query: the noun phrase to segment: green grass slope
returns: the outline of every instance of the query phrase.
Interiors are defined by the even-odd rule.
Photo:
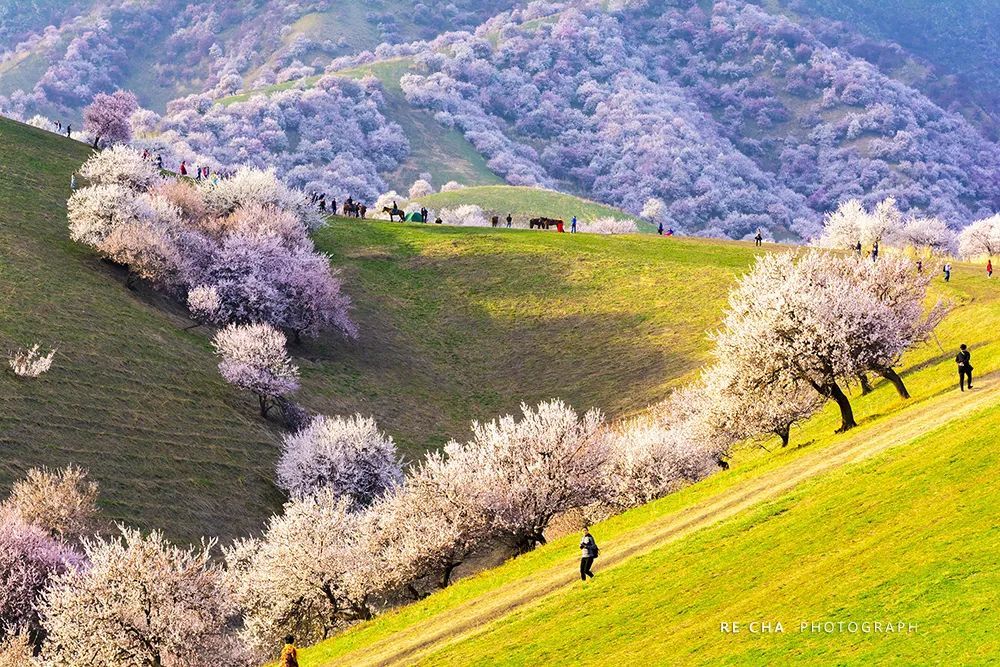
[[[301,665],[370,664],[498,665],[567,664],[614,665],[641,659],[642,664],[988,664],[1000,647],[993,629],[1000,620],[996,550],[1000,537],[994,511],[1000,492],[994,481],[1000,470],[1000,453],[994,436],[1000,426],[1000,377],[990,371],[1000,365],[1000,346],[990,325],[1000,314],[1000,293],[976,268],[962,266],[949,286],[937,282],[936,291],[960,305],[939,329],[940,349],[935,342],[908,354],[904,376],[914,398],[905,402],[886,384],[853,402],[862,424],[847,434],[833,435],[838,416],[829,408],[794,433],[792,447],[742,451],[730,470],[661,500],[601,523],[592,530],[602,547],[595,580],[583,585],[575,574],[577,537],[570,536],[458,584],[421,602],[387,614],[301,654]],[[801,632],[801,622],[904,621],[907,633]],[[958,393],[952,356],[959,342],[972,344],[979,378],[974,392]],[[750,622],[782,622],[784,633],[752,633]],[[739,634],[721,632],[722,622],[742,624]]]
[[[363,412],[373,414],[410,454],[468,433],[468,421],[516,410],[521,401],[533,402],[558,396],[581,408],[596,406],[615,416],[639,410],[664,397],[680,378],[695,370],[707,356],[706,332],[716,326],[728,287],[753,259],[755,249],[746,244],[641,236],[615,237],[522,230],[500,230],[335,219],[315,236],[320,249],[330,254],[334,265],[343,267],[346,288],[354,300],[363,335],[357,343],[326,341],[304,347],[302,399],[312,408],[327,413]]]
[[[18,379],[5,368],[0,373],[0,392],[5,406],[0,413],[0,494],[30,466],[77,464],[88,468],[102,487],[101,510],[108,520],[126,520],[146,528],[163,527],[172,537],[195,540],[204,534],[236,535],[253,530],[280,499],[271,482],[276,435],[247,411],[243,398],[231,391],[220,378],[205,335],[181,330],[189,323],[143,295],[133,292],[90,252],[67,239],[65,206],[71,173],[90,155],[87,146],[0,118],[0,348],[4,351],[37,343],[59,349],[51,372],[36,380]]]
[[[521,186],[500,185],[471,187],[432,194],[414,201],[434,210],[466,204],[478,205],[488,212],[494,212],[504,218],[508,212],[518,219],[542,216],[569,220],[575,215],[580,221],[590,221],[604,217],[634,220],[640,225],[640,229],[651,231],[651,225],[621,210],[573,195],[551,190]]]
[[[752,260],[756,250],[745,244],[635,236],[614,238],[538,231],[474,229],[338,219],[316,235],[316,242],[342,271],[362,333],[357,342],[323,338],[292,349],[304,376],[299,399],[312,409],[329,414],[373,414],[410,457],[468,433],[468,421],[516,410],[519,403],[561,397],[581,409],[597,406],[616,416],[638,410],[665,396],[678,379],[696,369],[707,355],[705,332],[716,325],[727,288]],[[271,482],[280,439],[276,426],[258,421],[251,400],[219,379],[206,328],[193,329],[181,310],[160,296],[126,289],[121,274],[67,236],[65,209],[70,175],[90,154],[85,145],[0,118],[0,351],[38,343],[59,348],[53,370],[37,380],[20,380],[4,369],[0,374],[0,494],[30,466],[76,464],[87,467],[102,487],[102,512],[107,519],[163,528],[174,538],[195,539],[204,534],[228,537],[252,532],[280,504],[282,497]]]

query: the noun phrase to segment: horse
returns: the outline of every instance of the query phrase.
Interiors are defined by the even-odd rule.
[[[402,210],[388,206],[382,208],[382,212],[390,215],[390,221],[394,221],[396,216],[398,215],[400,223],[405,221],[405,214]]]
[[[499,216],[492,216],[491,220],[491,224],[493,228],[495,228],[499,227]]]
[[[554,219],[543,217],[538,218],[533,218],[529,220],[529,229],[533,229],[537,227],[539,229],[549,229],[552,227],[558,227],[565,224],[565,221],[558,219]]]

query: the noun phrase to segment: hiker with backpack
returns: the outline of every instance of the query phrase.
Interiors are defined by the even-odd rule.
[[[599,556],[599,549],[593,537],[590,533],[588,528],[584,528],[583,532],[583,536],[580,543],[581,555],[580,570],[581,580],[586,581],[588,576],[592,579],[595,575],[591,570],[594,560]]]
[[[971,364],[971,354],[968,349],[966,344],[961,344],[959,352],[955,359],[958,369],[960,381],[960,388],[964,393],[966,384],[971,391],[972,387],[972,375],[973,367]]]

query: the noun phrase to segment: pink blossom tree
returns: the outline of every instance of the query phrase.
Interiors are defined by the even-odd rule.
[[[95,95],[91,104],[84,109],[84,129],[91,135],[94,148],[104,145],[110,145],[129,142],[132,137],[131,116],[138,108],[138,103],[134,94],[128,91],[119,90],[111,94],[101,93]]]
[[[277,467],[278,485],[286,490],[294,497],[301,497],[325,488],[331,490],[335,495],[351,500],[355,508],[365,507],[400,484],[403,478],[399,454],[391,437],[380,431],[374,419],[356,415],[346,418],[321,416],[314,418],[304,429],[283,437],[282,454]]]
[[[220,357],[219,370],[225,380],[236,387],[253,393],[258,399],[261,417],[266,418],[277,399],[293,392],[298,388],[298,370],[287,355],[285,335],[269,324],[234,325],[223,328],[214,336],[213,343],[216,353]]]
[[[37,609],[40,594],[51,579],[79,562],[79,556],[70,548],[51,536],[42,528],[26,521],[17,514],[6,509],[0,510],[0,642],[10,632],[27,631],[36,639],[41,631]]]

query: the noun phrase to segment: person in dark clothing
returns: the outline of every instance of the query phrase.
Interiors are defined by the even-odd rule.
[[[664,227],[662,222],[660,222],[657,229],[658,235],[663,235],[664,233]]]
[[[358,209],[358,212],[361,219],[365,219],[367,210],[367,206],[363,204],[361,204]]]
[[[973,389],[972,380],[972,375],[973,367],[971,364],[971,355],[965,343],[960,346],[960,351],[956,357],[956,361],[958,368],[960,383],[960,388],[964,393],[966,383],[969,389]]]
[[[952,268],[950,263],[946,263],[943,268],[944,278],[945,282],[950,282],[950,279]]]
[[[862,245],[860,241],[856,244],[855,249],[856,252],[859,258],[862,254]]]
[[[761,246],[763,238],[760,230],[758,230],[754,238],[755,244],[755,246]]]
[[[428,221],[428,210],[424,207],[422,207],[420,211],[421,217],[421,222],[423,223],[427,223]]]
[[[506,218],[506,227],[511,229],[512,225],[512,216],[509,212]]]
[[[186,162],[182,161],[179,168],[179,172],[181,176],[186,176],[187,174]]]
[[[66,134],[67,138],[71,138],[72,129],[72,125],[67,124],[66,130]]]
[[[434,223],[437,224],[443,224],[443,221],[439,215],[435,220]]]
[[[877,261],[879,250],[879,244],[877,240],[876,242],[874,242],[872,251],[871,255],[873,261]]]
[[[922,260],[918,260],[916,264],[917,272],[918,274],[922,274],[923,265],[922,264]]]
[[[580,569],[581,579],[586,581],[587,577],[593,578],[595,575],[591,570],[594,560],[598,557],[599,550],[593,537],[586,527],[583,532],[583,536],[580,543],[581,555]]]

